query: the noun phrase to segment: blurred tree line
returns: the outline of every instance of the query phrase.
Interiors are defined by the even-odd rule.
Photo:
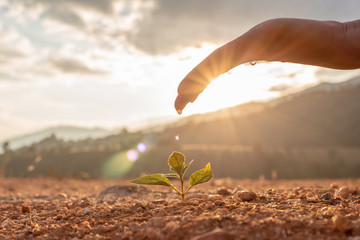
[[[23,177],[46,176],[93,178],[104,177],[102,170],[107,161],[117,154],[125,152],[130,149],[136,149],[136,145],[149,137],[153,140],[144,154],[138,151],[139,159],[131,159],[131,169],[121,177],[134,177],[144,173],[168,172],[167,158],[174,151],[181,151],[190,159],[195,159],[193,168],[198,169],[210,161],[216,177],[283,179],[298,178],[339,178],[360,177],[360,129],[357,125],[360,121],[360,85],[355,87],[338,89],[334,91],[309,92],[295,97],[287,98],[275,105],[268,104],[260,110],[247,115],[235,114],[220,118],[201,116],[201,121],[194,118],[185,119],[184,123],[176,123],[165,126],[162,130],[129,132],[126,128],[117,134],[103,138],[77,141],[64,141],[53,135],[35,144],[15,150],[11,150],[11,143],[3,143],[3,153],[0,157],[0,176],[11,177]],[[130,165],[122,160],[113,167],[120,168]],[[179,141],[174,137],[179,135]]]

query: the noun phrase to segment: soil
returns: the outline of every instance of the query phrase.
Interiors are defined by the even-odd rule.
[[[339,239],[360,240],[360,179],[345,180],[257,181],[249,180],[215,179],[208,183],[195,187],[187,196],[186,202],[181,202],[180,197],[165,187],[133,185],[124,180],[80,180],[40,178],[42,179],[0,179],[0,239],[160,239],[192,239],[196,240],[227,239]]]

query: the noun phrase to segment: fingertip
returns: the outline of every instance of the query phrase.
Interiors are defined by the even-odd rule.
[[[197,99],[198,95],[199,94],[191,94],[185,95],[179,94],[176,99],[175,102],[175,108],[179,115],[181,114],[183,110],[186,106],[187,104],[191,102],[192,103]]]
[[[181,115],[183,110],[187,104],[188,102],[182,95],[178,95],[175,101],[175,108],[178,114]]]

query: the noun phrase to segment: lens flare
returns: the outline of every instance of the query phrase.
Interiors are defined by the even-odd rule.
[[[31,172],[32,171],[36,168],[35,167],[34,165],[29,165],[27,169],[27,171]]]
[[[147,149],[146,144],[142,142],[141,142],[137,144],[137,148],[139,152],[144,153]]]
[[[128,159],[133,162],[137,161],[139,157],[139,153],[135,150],[133,149],[129,149],[131,150],[128,150],[126,154]]]
[[[110,158],[107,159],[102,167],[102,173],[103,177],[109,178],[113,178],[125,176],[131,169],[134,163],[134,162],[129,160],[127,154],[128,153],[124,151],[113,154]]]

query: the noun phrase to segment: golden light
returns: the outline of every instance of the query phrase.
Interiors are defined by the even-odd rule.
[[[268,91],[272,86],[280,84],[287,84],[293,86],[295,90],[302,85],[316,82],[315,72],[316,68],[296,64],[282,63],[278,62],[268,63],[260,62],[253,66],[246,64],[240,66],[220,76],[211,82],[206,89],[202,92],[194,103],[189,105],[186,110],[186,114],[202,113],[217,110],[223,108],[237,105],[243,103],[253,101],[265,101],[280,96],[281,92]],[[286,77],[286,75],[294,72],[298,73],[294,76],[290,77]],[[280,78],[278,72],[281,72],[285,77]]]

